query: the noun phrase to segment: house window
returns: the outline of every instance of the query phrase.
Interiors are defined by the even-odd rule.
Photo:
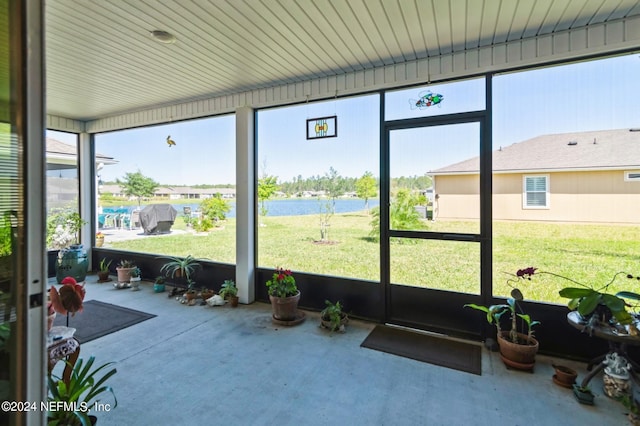
[[[640,170],[634,170],[632,171],[625,171],[624,178],[625,181],[632,182],[640,182]]]
[[[523,196],[523,208],[527,209],[544,208],[549,208],[549,199],[548,195],[549,189],[549,175],[536,175],[534,176],[524,176],[523,185],[524,183]]]

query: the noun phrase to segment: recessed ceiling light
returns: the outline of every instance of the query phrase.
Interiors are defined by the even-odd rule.
[[[165,44],[171,44],[175,42],[176,41],[176,37],[172,34],[166,31],[162,30],[154,30],[150,32],[151,35],[155,40]]]

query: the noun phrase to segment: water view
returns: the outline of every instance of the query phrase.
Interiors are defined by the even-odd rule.
[[[264,202],[267,209],[267,216],[289,216],[317,214],[322,213],[327,203],[326,199],[320,200],[316,198],[298,198],[294,199],[287,199],[271,200]],[[365,203],[363,199],[353,198],[344,198],[335,200],[335,213],[345,213],[365,210]],[[103,214],[114,213],[130,213],[138,207],[136,206],[125,206],[121,207],[115,207],[103,208]],[[185,206],[190,208],[192,212],[196,212],[199,207],[199,203],[181,203],[179,204],[172,204],[177,211],[179,216],[183,215]],[[230,201],[231,210],[226,216],[231,218],[235,217],[235,201]],[[379,205],[379,199],[372,199],[368,201],[369,209]],[[141,208],[146,207],[143,204]]]

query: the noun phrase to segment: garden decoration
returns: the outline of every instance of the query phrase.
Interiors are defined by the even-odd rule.
[[[73,277],[67,277],[62,280],[62,285],[58,291],[53,285],[49,291],[50,300],[54,311],[62,315],[67,315],[67,320],[66,324],[68,327],[69,315],[70,313],[73,317],[76,312],[82,312],[83,308],[83,302],[86,292],[86,291],[83,285],[79,285]]]

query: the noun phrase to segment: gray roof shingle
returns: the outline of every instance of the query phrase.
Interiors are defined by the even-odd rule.
[[[495,173],[575,170],[604,170],[634,168],[640,168],[640,129],[620,129],[612,130],[581,132],[545,135],[540,136],[493,151],[493,169]],[[434,175],[441,174],[479,173],[479,156],[470,159],[431,171]]]

